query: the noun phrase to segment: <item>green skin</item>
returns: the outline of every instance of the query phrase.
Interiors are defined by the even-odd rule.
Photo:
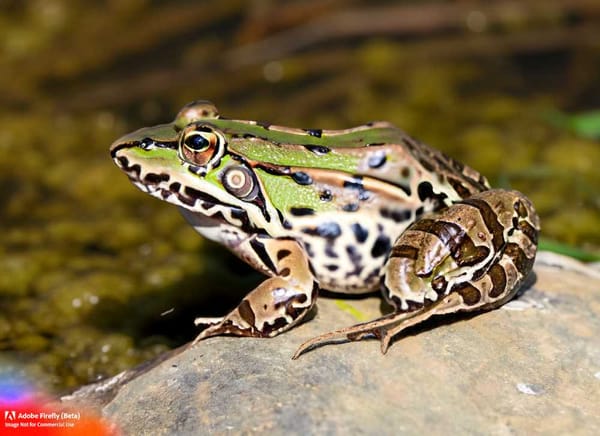
[[[383,353],[396,333],[435,314],[495,308],[512,298],[531,270],[536,252],[539,221],[531,202],[517,191],[490,190],[487,181],[476,171],[415,140],[386,121],[338,131],[294,129],[249,121],[223,119],[212,104],[201,100],[183,107],[173,123],[141,129],[117,140],[110,148],[113,159],[139,189],[178,206],[191,225],[201,234],[222,244],[269,277],[242,300],[238,307],[222,318],[198,318],[195,324],[207,326],[195,341],[221,334],[261,337],[271,337],[297,324],[315,304],[319,288],[354,294],[380,289],[395,311],[378,319],[321,335],[301,345],[294,357],[316,345],[339,338],[354,340],[373,335],[381,339]]]

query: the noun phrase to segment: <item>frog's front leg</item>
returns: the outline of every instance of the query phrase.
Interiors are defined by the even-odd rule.
[[[375,320],[321,335],[302,344],[295,354],[294,359],[308,349],[317,345],[341,339],[358,340],[368,336],[375,336],[381,340],[381,350],[385,353],[393,337],[403,330],[419,323],[432,316],[456,312],[491,309],[499,306],[512,298],[531,271],[536,253],[539,219],[530,201],[517,191],[492,190],[479,193],[440,212],[423,218],[412,225],[399,237],[391,251],[385,273],[384,286],[388,300],[395,309],[392,313]]]
[[[236,252],[245,260],[261,271],[271,276],[246,296],[238,306],[223,318],[199,318],[195,320],[196,325],[210,325],[196,338],[195,343],[208,337],[225,334],[238,336],[267,337],[275,336],[296,324],[307,314],[316,301],[318,286],[311,272],[308,260],[302,248],[296,241],[289,239],[272,239],[267,237],[255,236],[244,241],[236,248]]]

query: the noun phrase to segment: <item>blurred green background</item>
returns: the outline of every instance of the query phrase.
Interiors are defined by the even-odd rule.
[[[116,373],[194,338],[193,317],[223,314],[259,279],[229,254],[198,237],[173,207],[140,193],[112,163],[107,146],[121,134],[151,124],[170,121],[182,105],[194,99],[210,99],[226,117],[264,120],[293,127],[344,128],[375,120],[387,120],[485,174],[494,186],[518,188],[532,198],[541,216],[545,243],[558,242],[560,251],[572,251],[590,261],[600,252],[600,4],[597,0],[481,1],[340,1],[336,0],[242,1],[148,1],[5,0],[0,2],[0,271],[0,364],[25,372],[54,393]]]

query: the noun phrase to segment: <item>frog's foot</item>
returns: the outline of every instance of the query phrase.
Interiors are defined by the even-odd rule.
[[[202,340],[211,337],[221,335],[248,336],[260,336],[255,328],[242,318],[239,312],[239,307],[225,317],[205,318],[196,318],[193,323],[198,326],[207,326],[195,339],[192,343],[193,345]]]
[[[219,335],[228,335],[254,337],[272,337],[288,329],[297,323],[306,315],[316,299],[317,288],[315,284],[311,290],[300,289],[291,285],[285,280],[278,277],[268,279],[260,285],[240,303],[240,305],[223,318],[196,318],[195,325],[209,325],[206,329],[199,334],[192,344],[194,344],[206,338]]]
[[[304,342],[297,350],[291,359],[296,359],[306,351],[317,346],[342,340],[355,341],[361,340],[367,337],[373,336],[381,340],[381,353],[386,354],[393,337],[408,327],[418,324],[434,315],[456,311],[455,310],[463,302],[457,294],[450,294],[441,300],[430,305],[410,312],[394,312],[369,322],[359,324],[323,334]]]
[[[259,270],[263,270],[273,276],[263,282],[247,295],[237,307],[224,317],[216,318],[199,318],[195,320],[196,325],[205,325],[209,326],[193,341],[192,345],[206,338],[219,335],[226,335],[258,337],[272,337],[290,328],[301,320],[309,311],[316,301],[318,287],[313,277],[307,260],[302,249],[295,241],[255,237],[247,240],[239,247],[245,257],[251,261]]]

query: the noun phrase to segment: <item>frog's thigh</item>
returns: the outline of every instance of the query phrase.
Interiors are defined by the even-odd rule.
[[[392,337],[405,328],[437,314],[488,309],[495,308],[512,298],[532,269],[537,246],[538,218],[529,200],[516,191],[492,190],[477,194],[438,213],[435,219],[424,219],[411,226],[398,240],[392,251],[387,267],[385,283],[389,298],[396,304],[398,312],[414,310],[415,314],[405,321],[387,329],[382,340],[382,349],[386,350]]]
[[[306,342],[299,348],[294,357],[311,347],[343,337],[352,340],[357,340],[373,334],[381,339],[382,352],[386,351],[392,338],[406,328],[419,323],[434,315],[494,308],[509,300],[516,292],[532,268],[536,250],[539,222],[530,202],[520,194],[514,191],[493,190],[478,194],[460,203],[415,222],[398,238],[391,251],[385,270],[384,286],[386,297],[395,308],[394,312],[375,320],[325,334]]]
[[[529,200],[516,191],[492,190],[474,195],[435,214],[414,223],[399,237],[391,251],[386,267],[384,284],[387,297],[400,312],[422,307],[432,306],[432,311],[443,314],[443,309],[437,304],[443,296],[456,293],[461,301],[461,310],[484,309],[494,307],[513,294],[532,269],[537,246],[538,218]]]
[[[247,295],[237,307],[223,318],[199,318],[195,321],[197,325],[210,324],[197,338],[195,342],[208,337],[224,334],[240,336],[267,337],[274,336],[290,328],[302,319],[313,305],[316,300],[318,287],[310,270],[309,263],[303,251],[296,241],[285,239],[276,239],[253,237],[239,246],[241,257],[257,268],[272,276],[263,282]]]

